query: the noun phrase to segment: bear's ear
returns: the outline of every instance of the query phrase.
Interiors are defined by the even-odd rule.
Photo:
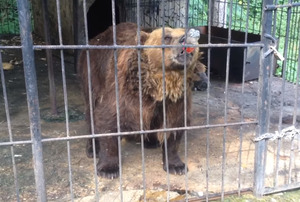
[[[144,44],[149,37],[150,34],[143,31],[140,31],[140,44],[143,45],[144,45]],[[137,37],[138,37],[137,35],[135,40],[136,40],[136,43],[138,43],[138,38]]]

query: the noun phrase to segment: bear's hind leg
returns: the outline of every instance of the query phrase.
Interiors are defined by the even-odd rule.
[[[169,173],[177,175],[183,175],[185,172],[185,164],[183,163],[178,155],[178,149],[179,145],[182,135],[182,131],[178,131],[176,132],[172,132],[168,138],[167,141],[167,145],[168,163]],[[165,151],[165,144],[164,142],[162,146],[163,156],[163,168],[166,172],[167,170]]]
[[[119,167],[118,146],[118,141],[117,137],[102,137],[100,138],[99,139],[100,147],[99,156],[99,160],[97,164],[97,175],[103,177],[110,179],[118,178],[119,174]]]

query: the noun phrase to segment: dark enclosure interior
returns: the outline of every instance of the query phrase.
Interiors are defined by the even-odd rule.
[[[110,0],[96,0],[91,6],[88,11],[87,15],[88,29],[88,38],[91,39],[100,33],[104,31],[110,26],[112,25],[112,1]],[[115,13],[115,20],[116,24],[119,24],[120,20],[119,9],[118,3],[116,0]]]

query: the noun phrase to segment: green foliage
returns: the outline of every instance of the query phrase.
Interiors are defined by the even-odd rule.
[[[188,23],[192,26],[203,26],[207,25],[208,19],[208,1],[190,0],[189,5],[189,19],[191,19]]]
[[[240,30],[244,31],[246,28],[248,26],[248,30],[252,33],[259,33],[260,31],[261,12],[262,2],[257,0],[250,0],[249,11],[247,10],[248,0],[241,1],[243,0],[233,0],[232,3],[230,2],[227,3],[227,26],[229,26],[230,16],[232,20],[231,28],[235,30]],[[189,24],[192,26],[206,26],[208,23],[208,1],[204,0],[190,0],[189,11]],[[249,21],[247,26],[247,19]],[[248,19],[247,18],[248,15]]]
[[[0,34],[18,34],[19,32],[19,26],[17,9],[16,0],[0,0]]]
[[[300,25],[299,21],[300,19],[299,15],[300,13],[299,8],[292,8],[291,13],[290,20],[288,20],[288,10],[287,8],[278,8],[274,13],[276,16],[276,24],[273,25],[276,26],[276,36],[279,40],[278,45],[278,49],[282,54],[286,55],[286,60],[282,62],[278,62],[280,67],[276,70],[276,75],[280,76],[284,76],[286,80],[295,83],[297,79],[298,60],[299,48],[299,40],[300,42],[299,33]],[[279,4],[287,4],[289,0],[279,0]],[[287,36],[288,40],[284,40]]]
[[[297,76],[299,47],[300,35],[299,37],[300,23],[300,8],[292,8],[292,11],[290,21],[290,27],[288,27],[288,8],[278,8],[273,13],[274,19],[272,23],[275,31],[274,35],[278,38],[278,51],[281,53],[286,55],[286,60],[283,62],[277,61],[279,68],[276,69],[276,75],[285,77],[285,79],[291,82],[296,82]],[[260,34],[261,32],[262,10],[262,5],[263,1],[259,0],[232,0],[227,2],[227,13],[226,26],[234,30],[243,31],[248,30],[249,33]],[[191,26],[204,26],[208,24],[208,1],[204,0],[190,0],[189,22]],[[289,0],[278,0],[278,4],[288,4]],[[289,34],[287,35],[287,29],[289,30]],[[287,36],[288,40],[285,40]]]
[[[246,0],[233,0],[228,6],[228,14],[227,18],[229,22],[230,16],[232,16],[232,24],[231,26],[233,30],[245,31],[247,28],[249,32],[254,33],[260,33],[261,27],[261,15],[262,1],[252,0],[249,1],[249,7],[248,5],[248,1]]]

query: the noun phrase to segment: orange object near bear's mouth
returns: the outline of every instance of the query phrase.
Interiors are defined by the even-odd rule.
[[[187,53],[190,53],[194,51],[196,49],[192,47],[185,47],[187,48],[183,47],[182,50],[184,51],[185,49]],[[184,42],[183,41],[182,45],[186,44]]]
[[[196,48],[190,47],[186,47],[188,48],[183,47],[182,50],[182,54],[185,50],[187,53],[192,53],[195,49]]]
[[[194,48],[190,47],[187,47],[186,50],[187,53],[190,53],[194,51]]]

